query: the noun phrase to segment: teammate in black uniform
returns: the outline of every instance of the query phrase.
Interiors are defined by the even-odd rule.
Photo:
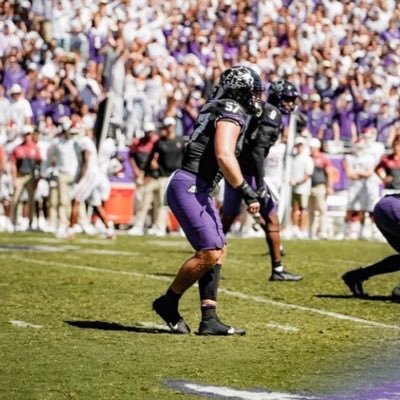
[[[264,181],[264,161],[268,154],[270,149],[279,137],[282,129],[281,125],[282,121],[281,113],[289,114],[294,110],[296,101],[299,95],[296,86],[284,79],[279,79],[270,85],[268,97],[268,101],[265,105],[261,118],[252,117],[245,136],[243,149],[239,157],[239,163],[246,181],[256,192],[261,205],[260,209],[261,225],[264,230],[270,254],[272,267],[271,281],[301,281],[302,276],[285,271],[281,261],[281,250],[280,225],[277,213],[278,204],[274,199],[268,186]],[[222,212],[223,233],[227,233],[240,212],[242,200],[240,193],[234,190],[230,184],[226,182]]]
[[[394,249],[396,253],[388,256],[370,265],[351,270],[342,275],[343,280],[354,296],[359,298],[368,297],[368,294],[364,292],[363,282],[374,276],[384,274],[392,273],[400,270],[400,233],[399,229],[400,217],[400,194],[391,194],[383,197],[376,204],[373,211],[374,221],[379,230],[385,238],[388,244]],[[400,301],[400,283],[392,290],[392,299],[396,301]]]
[[[261,98],[263,91],[261,79],[257,73],[248,67],[238,66],[227,69],[221,75],[219,84],[214,95],[201,109],[191,137],[185,151],[182,167],[175,173],[166,190],[166,197],[169,205],[195,251],[194,256],[184,262],[166,293],[153,302],[153,308],[175,333],[185,334],[191,332],[189,327],[178,311],[178,305],[181,295],[198,280],[202,317],[198,331],[198,335],[244,335],[246,330],[226,325],[219,320],[216,311],[218,286],[221,266],[225,253],[226,243],[219,214],[210,195],[217,181],[223,176],[241,195],[248,206],[248,211],[252,214],[256,214],[260,207],[257,195],[249,186],[243,177],[236,156],[241,147],[242,138],[250,115],[261,115],[263,108]]]

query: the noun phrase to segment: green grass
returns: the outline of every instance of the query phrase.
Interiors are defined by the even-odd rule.
[[[183,238],[133,238],[121,236],[114,243],[80,236],[75,242],[59,241],[45,234],[1,234],[0,239],[0,399],[136,399],[141,400],[198,398],[169,388],[163,383],[169,379],[179,379],[206,384],[232,387],[240,389],[261,388],[277,391],[319,395],[349,391],[352,386],[362,386],[388,376],[388,369],[399,354],[400,328],[400,304],[393,303],[387,297],[400,278],[399,273],[377,277],[366,282],[365,286],[372,299],[362,300],[352,298],[340,278],[345,270],[372,262],[393,252],[385,243],[342,241],[290,241],[284,244],[288,255],[283,259],[288,269],[304,275],[304,280],[298,283],[268,282],[270,267],[263,239],[230,239],[219,299],[219,313],[222,320],[248,328],[245,337],[199,337],[193,334],[181,336],[132,331],[142,323],[162,323],[150,308],[152,300],[164,291],[182,262],[193,253]],[[182,298],[181,311],[194,331],[198,328],[199,314],[197,290],[194,286]],[[13,319],[43,327],[20,327],[10,324]],[[282,325],[298,329],[294,331],[283,331],[267,324]],[[366,321],[338,319],[339,314],[361,319]],[[383,326],[371,326],[368,321],[380,322]]]

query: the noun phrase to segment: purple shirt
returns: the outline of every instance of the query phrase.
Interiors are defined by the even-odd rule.
[[[353,107],[349,107],[347,108],[342,110],[338,110],[336,116],[340,129],[340,140],[344,140],[346,141],[351,140],[352,136],[352,128],[355,120],[355,116],[354,112]]]
[[[390,129],[397,120],[397,119],[392,116],[388,116],[380,115],[378,113],[376,121],[377,133],[377,141],[383,143],[387,143],[388,137],[389,137]]]
[[[89,52],[89,59],[90,61],[94,61],[97,63],[104,63],[105,55],[100,52],[107,42],[106,37],[95,32],[95,31],[91,30],[88,34]]]
[[[332,130],[333,123],[334,111],[328,112],[324,112],[323,110],[322,122],[323,132],[322,141],[334,140],[333,139],[333,128]]]
[[[376,115],[373,113],[361,107],[357,110],[356,115],[356,123],[357,131],[358,135],[362,134],[368,127],[375,127],[376,125]]]
[[[10,89],[13,84],[19,84],[23,83],[23,81],[26,75],[25,71],[23,70],[18,66],[17,67],[10,69],[11,68],[6,68],[4,69],[3,80],[3,85],[6,91],[6,92]]]
[[[320,109],[312,110],[310,109],[307,114],[307,128],[312,136],[313,137],[317,137],[319,131],[324,122],[324,118],[323,111]]]
[[[52,103],[48,104],[45,110],[45,115],[51,117],[54,123],[58,123],[61,117],[65,116],[69,116],[71,115],[71,111],[70,106],[66,104],[61,102],[56,102],[58,103]]]
[[[42,118],[45,114],[47,106],[47,102],[45,99],[41,98],[37,98],[31,101],[31,106],[33,113],[33,120],[34,124],[38,124],[38,123]]]

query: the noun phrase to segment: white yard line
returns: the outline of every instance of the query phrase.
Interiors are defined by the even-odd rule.
[[[151,274],[144,274],[132,271],[115,270],[103,268],[92,267],[84,265],[71,264],[55,262],[51,261],[38,260],[30,258],[14,256],[11,256],[11,258],[21,261],[37,264],[44,265],[48,267],[55,266],[65,268],[81,270],[93,272],[109,273],[113,274],[122,275],[134,276],[134,277],[154,279],[155,280],[169,281],[172,279],[163,276],[159,276]]]
[[[307,396],[287,393],[258,390],[246,390],[236,389],[228,387],[199,384],[181,381],[168,381],[167,385],[181,392],[196,395],[211,395],[214,399],[216,395],[220,399],[232,399],[232,398],[240,400],[318,400],[318,398],[313,396]]]
[[[11,320],[8,322],[14,326],[24,328],[30,328],[39,329],[44,327],[41,325],[37,325],[29,323],[24,321],[18,320]]]
[[[53,246],[51,245],[48,246],[44,245],[22,245],[14,244],[9,247],[2,247],[0,244],[0,251],[5,253],[10,252],[15,252],[16,250],[23,251],[33,251],[42,252],[59,253],[72,252],[76,254],[90,254],[107,255],[130,256],[136,256],[140,254],[137,252],[105,249],[83,248],[78,246],[70,245]]]
[[[266,325],[267,329],[268,328],[280,330],[284,332],[299,332],[299,328],[290,325],[284,324],[279,324],[272,322],[268,323]]]
[[[373,321],[363,319],[329,311],[287,303],[280,302],[272,300],[259,296],[254,296],[245,294],[240,292],[232,291],[221,288],[219,291],[224,293],[233,297],[249,300],[260,303],[272,305],[285,308],[294,309],[317,314],[341,320],[345,320],[371,326],[393,329],[400,330],[400,325],[391,325]]]
[[[359,318],[325,310],[291,304],[272,300],[259,296],[248,295],[244,293],[220,288],[219,291],[229,296],[241,299],[248,300],[258,303],[271,305],[283,308],[293,309],[310,313],[318,314],[340,320],[344,320],[355,323],[370,326],[389,329],[400,330],[400,326],[382,323]],[[150,279],[170,282],[172,278],[149,274],[145,274],[133,271],[115,270],[103,268],[92,267],[83,265],[71,264],[48,261],[40,260],[24,257],[12,256],[11,258],[21,261],[44,265],[48,267],[54,266],[73,269],[95,272],[107,273],[131,276]]]

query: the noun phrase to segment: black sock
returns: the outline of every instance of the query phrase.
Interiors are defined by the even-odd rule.
[[[206,305],[201,307],[202,319],[202,320],[206,320],[214,318],[216,318],[217,314],[216,313],[216,306],[214,305]]]
[[[222,266],[221,264],[217,264],[209,269],[198,282],[200,298],[200,300],[212,300],[217,301],[217,295],[220,277],[220,274]]]
[[[272,266],[274,269],[281,266],[281,260],[277,261],[272,261]]]
[[[178,294],[174,292],[170,287],[167,291],[165,296],[168,302],[172,305],[176,307],[177,307],[182,294]]]
[[[361,278],[365,280],[372,276],[377,275],[395,272],[400,270],[400,255],[392,255],[387,257],[380,261],[372,265],[368,266],[364,268],[360,271]]]
[[[272,261],[272,267],[274,271],[281,272],[283,271],[283,267],[281,263],[281,260],[277,261]]]

